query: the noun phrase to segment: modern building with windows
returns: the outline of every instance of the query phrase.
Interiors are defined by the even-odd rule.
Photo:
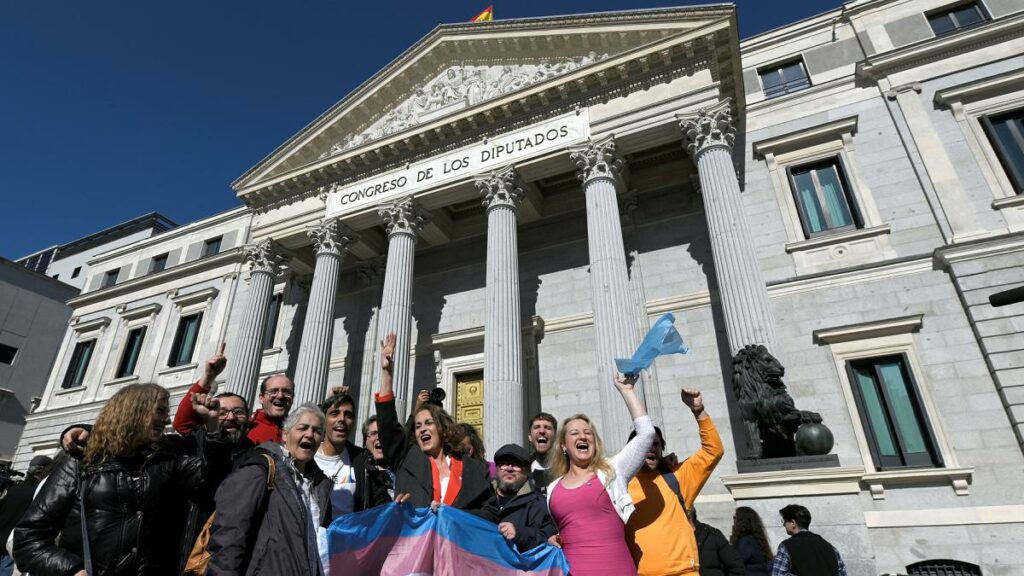
[[[728,530],[735,505],[751,505],[763,515],[775,544],[785,536],[775,520],[782,505],[800,501],[814,513],[813,529],[838,544],[851,574],[1015,574],[1024,571],[1024,451],[1024,304],[991,307],[988,296],[1024,283],[1024,131],[1024,5],[1015,0],[852,0],[830,11],[748,39],[738,38],[735,7],[725,4],[440,26],[266,157],[232,184],[245,206],[93,258],[86,291],[71,301],[72,320],[39,411],[32,415],[16,459],[23,465],[36,453],[53,449],[60,428],[93,417],[105,398],[125,382],[154,380],[180,397],[222,340],[228,344],[224,387],[254,399],[259,376],[285,371],[297,382],[297,401],[322,399],[331,385],[351,385],[366,416],[377,379],[376,343],[388,332],[397,333],[396,391],[405,408],[418,390],[442,387],[455,417],[481,427],[487,447],[524,439],[527,420],[535,412],[593,415],[611,450],[623,445],[631,425],[612,384],[614,358],[629,356],[655,318],[672,311],[691,352],[661,359],[642,379],[643,400],[680,457],[698,448],[696,428],[678,400],[682,385],[701,387],[729,451],[698,500],[703,519]],[[834,465],[773,470],[739,466],[750,447],[732,386],[733,355],[751,343],[763,345],[786,367],[784,380],[799,409],[818,411],[835,436]]]

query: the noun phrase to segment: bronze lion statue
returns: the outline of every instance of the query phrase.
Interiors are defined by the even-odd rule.
[[[800,425],[806,423],[819,423],[823,420],[818,413],[796,409],[793,398],[789,395],[782,380],[785,370],[781,363],[762,345],[746,345],[733,356],[733,389],[746,431],[747,441],[744,459],[751,459],[796,456],[794,436]]]

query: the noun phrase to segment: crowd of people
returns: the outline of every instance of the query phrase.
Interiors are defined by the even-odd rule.
[[[252,413],[245,398],[229,392],[215,393],[215,380],[227,365],[223,345],[179,404],[172,423],[177,434],[163,433],[171,421],[168,390],[154,384],[128,384],[110,398],[93,425],[73,425],[61,433],[59,457],[33,459],[27,479],[8,491],[0,506],[0,534],[12,553],[0,555],[0,576],[7,576],[16,569],[33,576],[166,575],[240,575],[330,576],[327,529],[336,518],[393,502],[428,508],[455,507],[490,521],[508,544],[522,553],[545,544],[562,548],[573,575],[846,575],[838,550],[810,530],[810,511],[794,504],[779,511],[788,537],[773,554],[761,517],[750,507],[736,508],[731,537],[697,519],[695,500],[725,451],[699,390],[682,388],[680,401],[694,416],[700,439],[700,449],[680,462],[667,448],[662,430],[655,426],[635,392],[636,378],[618,374],[614,383],[634,423],[623,450],[607,455],[600,434],[587,414],[574,414],[560,423],[543,411],[531,420],[528,431],[529,448],[512,443],[498,448],[488,463],[482,439],[473,427],[456,421],[424,392],[418,396],[407,420],[398,415],[392,381],[394,334],[380,343],[381,378],[374,399],[376,413],[356,428],[356,401],[341,387],[322,403],[293,406],[295,384],[285,375],[269,376],[259,384],[260,409]],[[357,428],[362,434],[362,446],[353,442]]]

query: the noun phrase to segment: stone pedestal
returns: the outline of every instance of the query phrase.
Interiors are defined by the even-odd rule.
[[[308,235],[313,241],[316,254],[316,264],[302,332],[294,381],[296,394],[295,406],[305,402],[319,403],[325,400],[334,323],[334,314],[339,274],[343,256],[352,237],[344,232],[335,218],[309,231]]]
[[[514,170],[508,167],[476,182],[477,187],[483,196],[487,214],[486,294],[484,350],[484,437],[491,454],[500,447],[508,443],[522,444],[525,440],[525,394],[523,370],[517,231],[517,211],[524,194],[517,182]]]
[[[284,259],[277,245],[269,238],[246,251],[246,259],[250,268],[249,302],[245,309],[243,320],[235,337],[237,341],[230,359],[230,372],[228,380],[228,390],[243,397],[251,406],[255,402],[257,385],[262,357],[263,339],[269,304],[273,294],[274,281],[281,263]]]

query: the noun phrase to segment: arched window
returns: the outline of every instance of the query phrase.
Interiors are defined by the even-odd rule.
[[[925,560],[907,566],[907,571],[909,576],[982,576],[982,572],[979,566],[962,561],[952,560]]]

